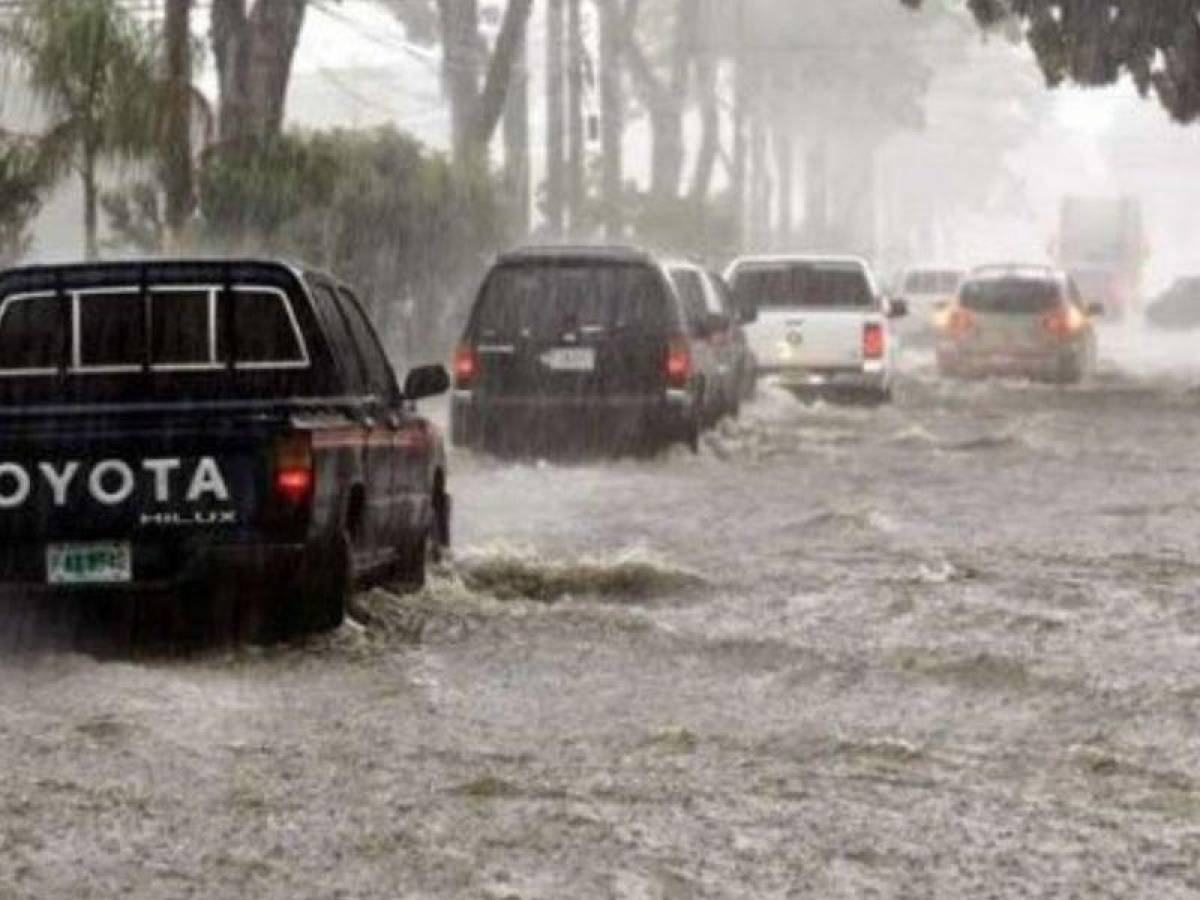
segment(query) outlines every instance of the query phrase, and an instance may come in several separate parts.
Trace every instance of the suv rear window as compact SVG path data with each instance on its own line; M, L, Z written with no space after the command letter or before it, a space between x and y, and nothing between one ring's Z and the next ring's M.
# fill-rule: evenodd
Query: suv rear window
M924 270L911 272L906 275L902 289L904 293L919 294L951 294L955 292L961 279L961 273L949 270Z
M875 301L869 281L861 266L853 263L838 263L804 262L759 264L740 267L734 273L732 289L739 301L753 300L761 308L797 309L810 308L842 308L863 309L873 307Z
M1060 288L1056 282L1044 279L1029 279L1005 278L971 281L962 286L960 301L963 307L976 312L1019 315L1030 315L1051 311L1060 301Z
M660 279L653 269L640 265L578 263L544 265L528 264L502 266L494 270L487 280L477 309L475 327L480 340L514 340L520 337L554 339L566 333L607 333L623 329L661 330L665 324L664 293Z

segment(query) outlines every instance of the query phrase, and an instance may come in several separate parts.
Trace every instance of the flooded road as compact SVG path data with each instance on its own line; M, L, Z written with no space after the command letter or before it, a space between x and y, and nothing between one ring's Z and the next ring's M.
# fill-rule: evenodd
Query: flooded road
M1189 372L1107 370L1095 384L1070 390L1017 383L942 384L918 362L888 409L804 406L771 387L692 456L680 449L659 460L566 465L455 458L457 555L422 595L401 599L379 590L359 599L356 623L296 647L212 651L187 660L97 659L65 648L8 654L0 687L0 897L52 896L632 898L757 897L1194 897L1200 894L1200 453L1200 395Z

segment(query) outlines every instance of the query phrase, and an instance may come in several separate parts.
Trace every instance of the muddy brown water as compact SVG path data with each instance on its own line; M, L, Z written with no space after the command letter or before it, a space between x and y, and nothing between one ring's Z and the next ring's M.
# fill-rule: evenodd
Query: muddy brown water
M88 655L60 635L46 645L10 647L0 664L0 897L480 897L495 898L896 897L1200 897L1200 398L1187 377L1107 375L1092 386L1065 390L1017 383L945 385L917 370L890 409L808 408L769 388L742 416L708 437L698 457L679 450L659 460L560 465L455 458L459 550L423 595L400 599L380 590L358 600L359 623L290 648L213 648L184 657Z

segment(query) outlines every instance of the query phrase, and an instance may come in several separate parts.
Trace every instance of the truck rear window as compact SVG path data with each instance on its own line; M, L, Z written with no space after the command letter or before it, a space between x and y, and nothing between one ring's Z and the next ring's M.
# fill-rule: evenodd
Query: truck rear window
M16 295L6 298L0 306L0 373L26 372L31 373L50 373L56 371L67 347L68 320L56 298L42 295Z
M1015 315L1034 315L1050 311L1060 302L1059 284L1049 280L1004 278L968 282L961 289L961 302L963 307L976 312Z
M739 301L754 301L759 307L780 309L833 308L867 309L873 307L875 301L869 281L861 266L851 263L805 263L774 263L739 267L734 274L732 289Z
M514 340L521 337L557 338L566 332L607 333L628 328L640 330L661 330L665 323L665 296L661 280L653 270L645 266L604 264L557 264L504 266L493 271L486 283L477 312L476 327L480 340Z
M148 289L145 303L140 287L126 287L71 290L60 295L48 292L10 296L0 303L0 373L11 375L49 374L59 371L113 373L141 371L147 364L154 371L211 370L221 368L232 358L235 367L251 369L307 368L307 351L288 295L277 287L234 286L225 300L223 286L157 285ZM235 346L226 346L231 337Z

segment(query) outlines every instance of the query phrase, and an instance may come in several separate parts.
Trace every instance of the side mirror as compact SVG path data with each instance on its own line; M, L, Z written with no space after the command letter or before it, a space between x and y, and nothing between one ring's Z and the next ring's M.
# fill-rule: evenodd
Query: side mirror
M909 313L908 302L902 298L896 298L887 302L887 314L889 318L901 318L906 317Z
M738 298L737 305L737 314L739 323L744 325L753 323L757 321L759 312L757 301L751 297Z
M1103 304L1094 302L1087 305L1086 310L1089 317L1100 318L1105 315L1105 308Z
M403 392L405 400L414 401L446 393L450 386L449 376L444 366L436 364L414 368L408 373L404 385Z

